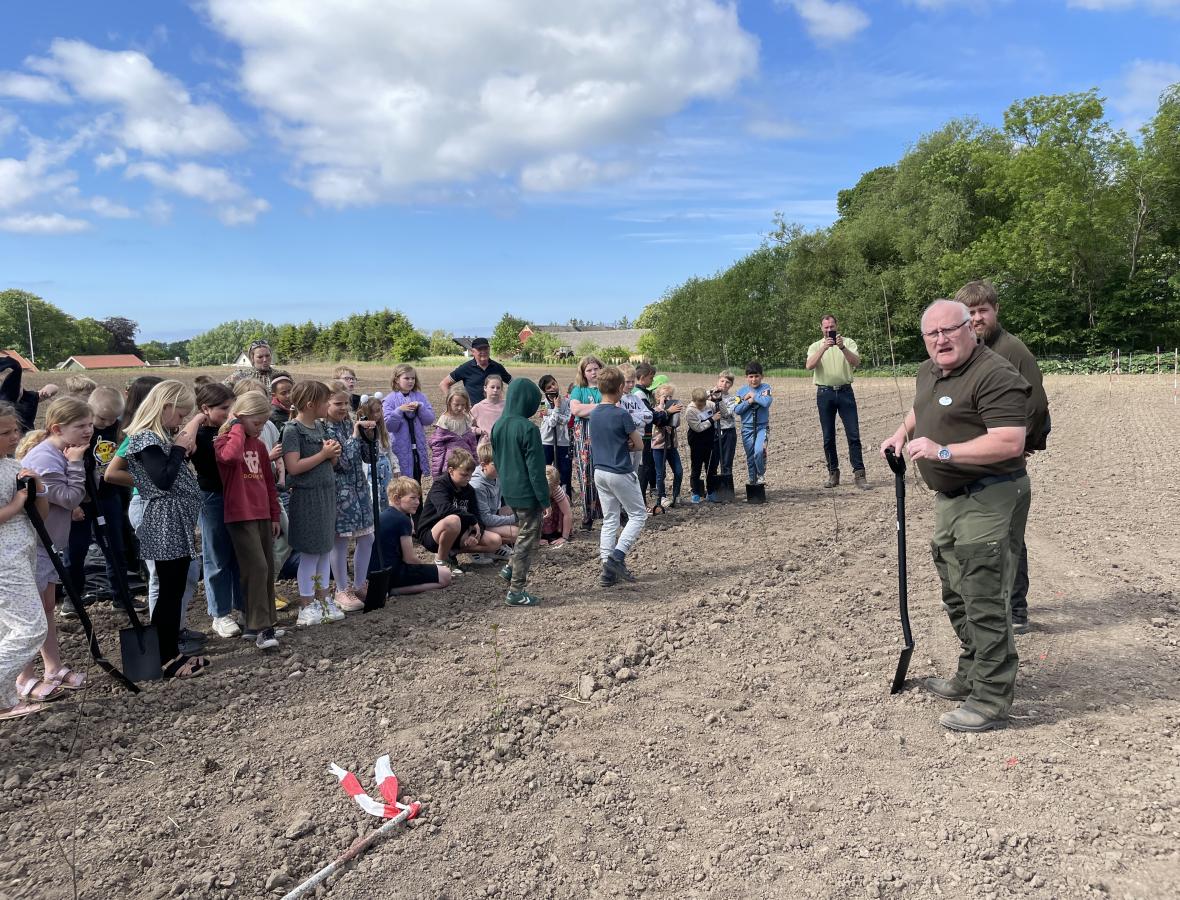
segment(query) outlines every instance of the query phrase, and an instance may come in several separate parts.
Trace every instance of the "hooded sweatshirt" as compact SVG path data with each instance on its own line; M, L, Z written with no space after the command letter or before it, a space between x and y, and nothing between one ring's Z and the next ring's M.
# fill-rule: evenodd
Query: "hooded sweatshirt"
M503 505L501 492L498 477L494 479L488 477L484 472L481 466L477 466L470 483L477 497L480 520L485 527L495 527L516 524L516 518L513 514L501 515L500 510Z
M549 489L545 474L545 458L539 430L530 420L537 411L541 401L540 388L530 380L515 379L509 384L505 402L505 411L493 428L491 438L501 492L507 504L515 508L543 508L549 505Z

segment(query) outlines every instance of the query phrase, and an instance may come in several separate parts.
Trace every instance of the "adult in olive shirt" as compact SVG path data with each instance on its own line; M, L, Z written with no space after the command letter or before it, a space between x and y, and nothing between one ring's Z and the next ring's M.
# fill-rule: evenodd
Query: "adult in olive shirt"
M490 358L490 348L488 340L482 337L476 337L471 344L472 358L456 368L439 383L445 398L453 384L462 382L473 406L485 399L484 384L487 378L492 375L499 375L506 387L512 379L510 373L498 362Z
M849 457L857 488L868 489L863 460L856 401L852 386L853 371L861 364L855 341L840 334L835 316L829 314L821 318L822 339L810 344L805 369L813 371L828 477L825 488L834 488L840 484L839 462L836 447L836 418L838 414L843 425L849 448Z
M960 288L954 299L968 307L976 335L991 349L1012 364L1031 386L1025 449L1025 457L1045 449L1051 426L1047 397L1043 384L1043 377L1035 358L1021 340L1002 328L998 320L998 295L993 285L987 281L972 281ZM1027 547L1022 533L1011 601L1013 631L1019 635L1029 631L1027 596L1029 584Z
M1013 698L1018 662L1008 608L1018 536L1023 533L1031 492L1023 461L1029 385L1013 367L976 339L967 307L952 300L937 300L924 312L920 325L930 359L919 368L914 405L896 432L882 445L881 451L908 452L927 484L937 492L932 553L941 582L943 603L962 648L956 673L951 678L927 678L924 686L941 697L965 702L939 719L942 726L955 731L981 732L1006 726Z

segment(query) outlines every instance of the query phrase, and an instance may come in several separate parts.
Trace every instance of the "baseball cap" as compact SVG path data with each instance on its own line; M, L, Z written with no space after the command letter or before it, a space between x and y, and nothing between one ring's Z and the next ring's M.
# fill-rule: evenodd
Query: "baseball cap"
M472 340L471 345L472 349L481 349L489 347L489 342L487 338L483 337L478 337Z

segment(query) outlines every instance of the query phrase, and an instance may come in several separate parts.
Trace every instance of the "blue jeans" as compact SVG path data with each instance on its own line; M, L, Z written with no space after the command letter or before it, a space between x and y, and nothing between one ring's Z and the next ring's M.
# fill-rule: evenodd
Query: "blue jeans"
M742 432L742 437L746 458L748 473L748 482L753 483L759 478L764 478L766 470L766 445L768 434L768 424L756 427L743 425Z
M837 413L843 425L849 448L849 455L851 466L854 472L864 471L864 467L855 396L851 385L844 385L837 388L817 387L817 402L823 438L823 446L828 472L835 472L840 469L836 448L836 419Z
M678 448L665 449L661 448L652 448L656 477L657 497L662 498L666 495L665 479L666 475L666 466L670 466L673 473L673 484L672 495L673 500L678 498L681 490L683 475L683 467Z
M568 496L572 496L572 464L569 446L553 445L543 444L546 465L556 465L560 482ZM556 450L556 463L553 461Z
M224 496L219 492L203 492L203 501L199 517L199 523L202 540L203 571L207 600L208 614L212 617L228 616L234 608L243 609L243 604L238 567L229 533L224 523Z

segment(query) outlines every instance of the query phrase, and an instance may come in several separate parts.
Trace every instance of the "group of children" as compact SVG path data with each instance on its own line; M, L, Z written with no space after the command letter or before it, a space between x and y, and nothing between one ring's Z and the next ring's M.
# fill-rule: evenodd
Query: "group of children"
M179 381L141 375L123 393L75 376L45 410L43 428L25 433L15 407L0 402L0 565L8 596L0 605L0 718L25 715L87 683L61 660L54 623L58 576L48 549L36 544L24 506L31 490L55 548L67 553L70 579L80 586L91 540L102 539L112 595L125 583L126 543L136 544L148 575L148 609L157 631L165 677L186 678L201 674L210 663L200 652L206 635L186 627L188 602L202 577L215 634L249 639L262 651L274 650L284 635L277 613L288 604L274 592L279 572L293 572L298 590L296 626L330 624L365 606L370 571L387 569L391 593L405 594L446 587L462 572L456 553L470 554L473 564L500 562L509 606L532 606L541 601L526 586L539 546L561 547L573 536L573 473L578 475L583 526L602 514L600 584L634 579L625 561L649 514L677 505L683 473L677 433L687 424L693 503L714 499L713 480L732 471L736 427L741 426L751 484L763 479L770 391L756 362L747 367L747 385L731 397L732 375L722 372L714 392L694 391L687 407L649 365L609 367L589 356L578 365L578 383L564 398L553 376L532 381L487 378L485 399L472 407L461 384L450 389L443 414L437 417L411 365L397 365L384 400L356 396L354 371L340 366L330 384L268 369L265 378L235 378L231 386L198 376L196 390ZM435 556L423 565L413 539ZM427 472L434 477L424 498L420 481ZM38 649L43 663L40 676L33 665Z

